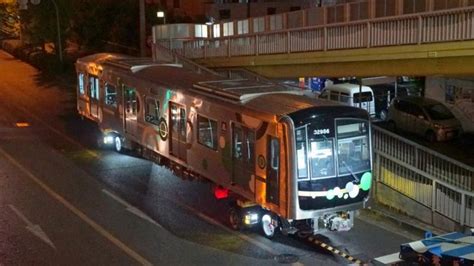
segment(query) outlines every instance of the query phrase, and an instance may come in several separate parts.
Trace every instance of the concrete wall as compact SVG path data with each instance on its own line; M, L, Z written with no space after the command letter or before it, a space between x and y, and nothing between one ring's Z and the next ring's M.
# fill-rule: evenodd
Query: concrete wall
M474 78L458 78L436 77L427 77L425 81L425 96L439 101L443 103L452 110L453 114L461 121L464 131L474 133Z

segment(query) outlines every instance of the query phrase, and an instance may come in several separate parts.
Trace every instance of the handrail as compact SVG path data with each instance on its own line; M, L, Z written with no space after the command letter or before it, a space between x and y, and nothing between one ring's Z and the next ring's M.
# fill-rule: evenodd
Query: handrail
M474 172L474 167L470 166L466 164L451 158L447 156L436 151L430 149L411 140L404 138L397 134L391 132L381 127L374 125L371 126L377 129L377 130L382 132L385 134L398 140L406 143L418 149L423 150L426 152L430 153L432 155L440 158L454 164L458 166Z
M474 17L474 7L469 7L410 14L347 22L276 30L218 37L220 38L195 39L181 41L185 52L192 53L183 55L192 58L225 57L254 55L293 53L342 49L352 49L401 45L432 43L459 40L474 40L474 33L466 31ZM447 18L452 24L443 24L435 27L431 24L440 20L444 22ZM447 32L450 34L439 34Z
M409 14L405 14L396 16L388 16L376 18L372 18L368 19L345 22L332 23L328 24L299 27L282 29L270 31L256 32L253 33L239 34L227 36L221 36L217 38L209 37L208 40L226 40L230 38L248 37L258 35L265 35L275 33L285 33L289 31L299 31L303 30L324 28L333 27L354 25L361 24L365 24L369 22L400 21L398 20L413 18L432 16L449 14L462 13L474 11L474 6L468 7L449 9L423 12Z

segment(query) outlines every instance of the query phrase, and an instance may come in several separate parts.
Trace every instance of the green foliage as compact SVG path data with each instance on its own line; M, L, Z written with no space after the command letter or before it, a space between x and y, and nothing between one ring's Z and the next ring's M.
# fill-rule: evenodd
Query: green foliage
M20 33L19 30L18 9L14 3L0 3L0 37L18 37Z

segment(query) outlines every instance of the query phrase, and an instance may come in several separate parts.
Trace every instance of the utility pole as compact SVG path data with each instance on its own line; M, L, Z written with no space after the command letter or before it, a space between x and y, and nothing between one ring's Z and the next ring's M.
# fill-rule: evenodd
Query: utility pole
M140 55L141 57L145 57L146 55L146 35L145 12L145 0L139 0L139 18L140 38Z

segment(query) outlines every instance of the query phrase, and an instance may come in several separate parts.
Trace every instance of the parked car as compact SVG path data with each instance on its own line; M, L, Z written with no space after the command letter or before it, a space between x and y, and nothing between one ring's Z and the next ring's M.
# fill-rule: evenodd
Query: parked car
M383 121L387 121L388 108L394 97L417 96L422 96L422 89L414 84L406 84L402 83L397 85L397 90L393 84L385 84L375 85L371 86L374 93L375 99L375 110L379 119Z
M371 117L375 117L375 104L373 92L371 88L367 86L360 86L356 84L346 83L341 83L339 84L335 84L325 87L319 96L319 98L327 99L328 100L338 102L342 104L357 107L364 109L368 112Z
M388 125L393 131L400 130L417 134L424 137L430 142L437 141L443 141L452 139L458 136L462 133L462 129L461 124L454 116L446 106L439 102L431 99L415 96L408 96L404 97L395 97L392 102L388 110Z

